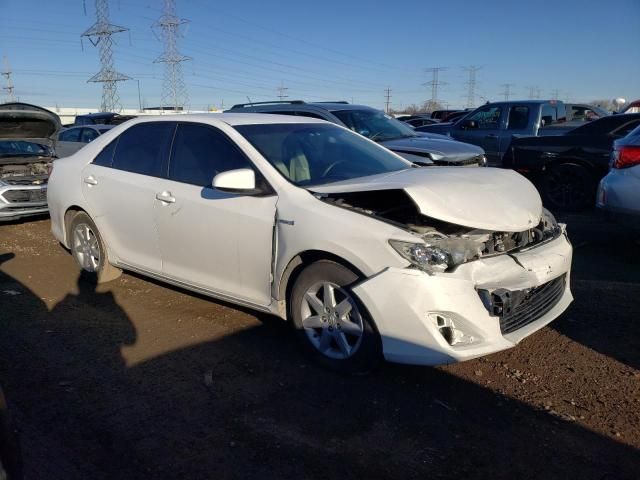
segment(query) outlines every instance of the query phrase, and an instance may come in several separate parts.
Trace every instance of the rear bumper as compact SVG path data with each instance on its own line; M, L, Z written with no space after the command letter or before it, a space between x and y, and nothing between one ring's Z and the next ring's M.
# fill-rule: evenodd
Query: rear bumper
M6 186L0 186L0 221L9 221L31 216L44 214L48 213L48 207L46 199L47 185L8 185ZM30 197L36 199L31 201Z
M369 311L381 336L384 356L387 360L400 363L431 365L447 364L471 359L513 347L521 340L548 324L566 310L573 298L569 286L572 248L564 234L557 239L528 251L479 260L460 266L454 273L430 275L415 269L389 268L359 284L353 290ZM500 321L483 302L480 292L504 289L511 291L525 291L548 283L565 276L564 287L554 301L542 314L511 333L502 334ZM443 332L443 325L460 332L459 342L452 343Z

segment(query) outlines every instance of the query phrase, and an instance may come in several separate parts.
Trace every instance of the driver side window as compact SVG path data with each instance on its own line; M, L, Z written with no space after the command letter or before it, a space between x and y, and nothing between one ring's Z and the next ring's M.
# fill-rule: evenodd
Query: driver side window
M169 179L179 182L204 187L210 186L215 175L225 171L253 167L249 160L245 156L226 135L214 128L206 125L185 123L178 126L173 145L173 150L169 165Z
M475 121L477 125L477 129L498 129L500 124L500 120L502 113L502 108L497 106L490 106L481 109L466 119Z

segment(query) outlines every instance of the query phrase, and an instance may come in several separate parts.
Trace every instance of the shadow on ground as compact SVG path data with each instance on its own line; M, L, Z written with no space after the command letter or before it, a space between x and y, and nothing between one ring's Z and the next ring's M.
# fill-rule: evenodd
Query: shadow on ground
M550 326L566 336L590 348L636 369L640 369L640 349L637 342L640 337L640 324L638 320L640 313L640 235L620 225L606 221L592 214L573 215L560 218L569 224L568 231L574 247L572 278L572 290L575 300L569 311Z
M640 470L638 451L436 369L387 365L370 376L346 378L318 369L304 361L288 328L281 322L260 316L261 325L211 342L165 354L127 369L120 349L137 341L135 326L109 293L100 293L90 284L79 278L77 294L68 295L51 310L25 286L0 271L0 378L21 422L27 472L31 478L66 479L120 479L371 478L457 478L526 479L530 478L633 479Z

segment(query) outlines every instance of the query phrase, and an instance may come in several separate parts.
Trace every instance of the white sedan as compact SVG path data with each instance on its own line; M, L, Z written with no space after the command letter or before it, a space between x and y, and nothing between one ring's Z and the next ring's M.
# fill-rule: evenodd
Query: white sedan
M110 130L74 155L54 163L48 195L54 236L70 250L80 266L102 282L116 278L123 268L214 297L280 316L293 324L305 348L327 367L350 372L368 370L381 358L404 363L435 365L470 359L511 347L561 314L572 300L569 284L572 249L562 226L543 208L537 191L523 176L509 170L415 166L394 153L342 127L310 118L255 114L205 114L138 118Z

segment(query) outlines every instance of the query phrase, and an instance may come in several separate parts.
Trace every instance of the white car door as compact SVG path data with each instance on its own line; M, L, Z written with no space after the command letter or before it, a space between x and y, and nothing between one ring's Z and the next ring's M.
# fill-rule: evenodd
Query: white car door
M177 280L257 305L267 305L271 302L270 289L272 258L272 242L277 196L269 191L262 194L241 194L224 192L211 188L212 177L221 172L241 168L255 168L247 157L223 132L212 126L195 123L179 123L174 140L167 178L157 193L155 206L163 265L163 274Z
M171 142L176 126L175 122L147 122L132 126L113 141L89 164L82 171L82 186L84 195L91 208L90 214L97 225L108 247L119 261L129 266L157 273L161 272L161 258L154 212L154 207L161 177L165 175Z

